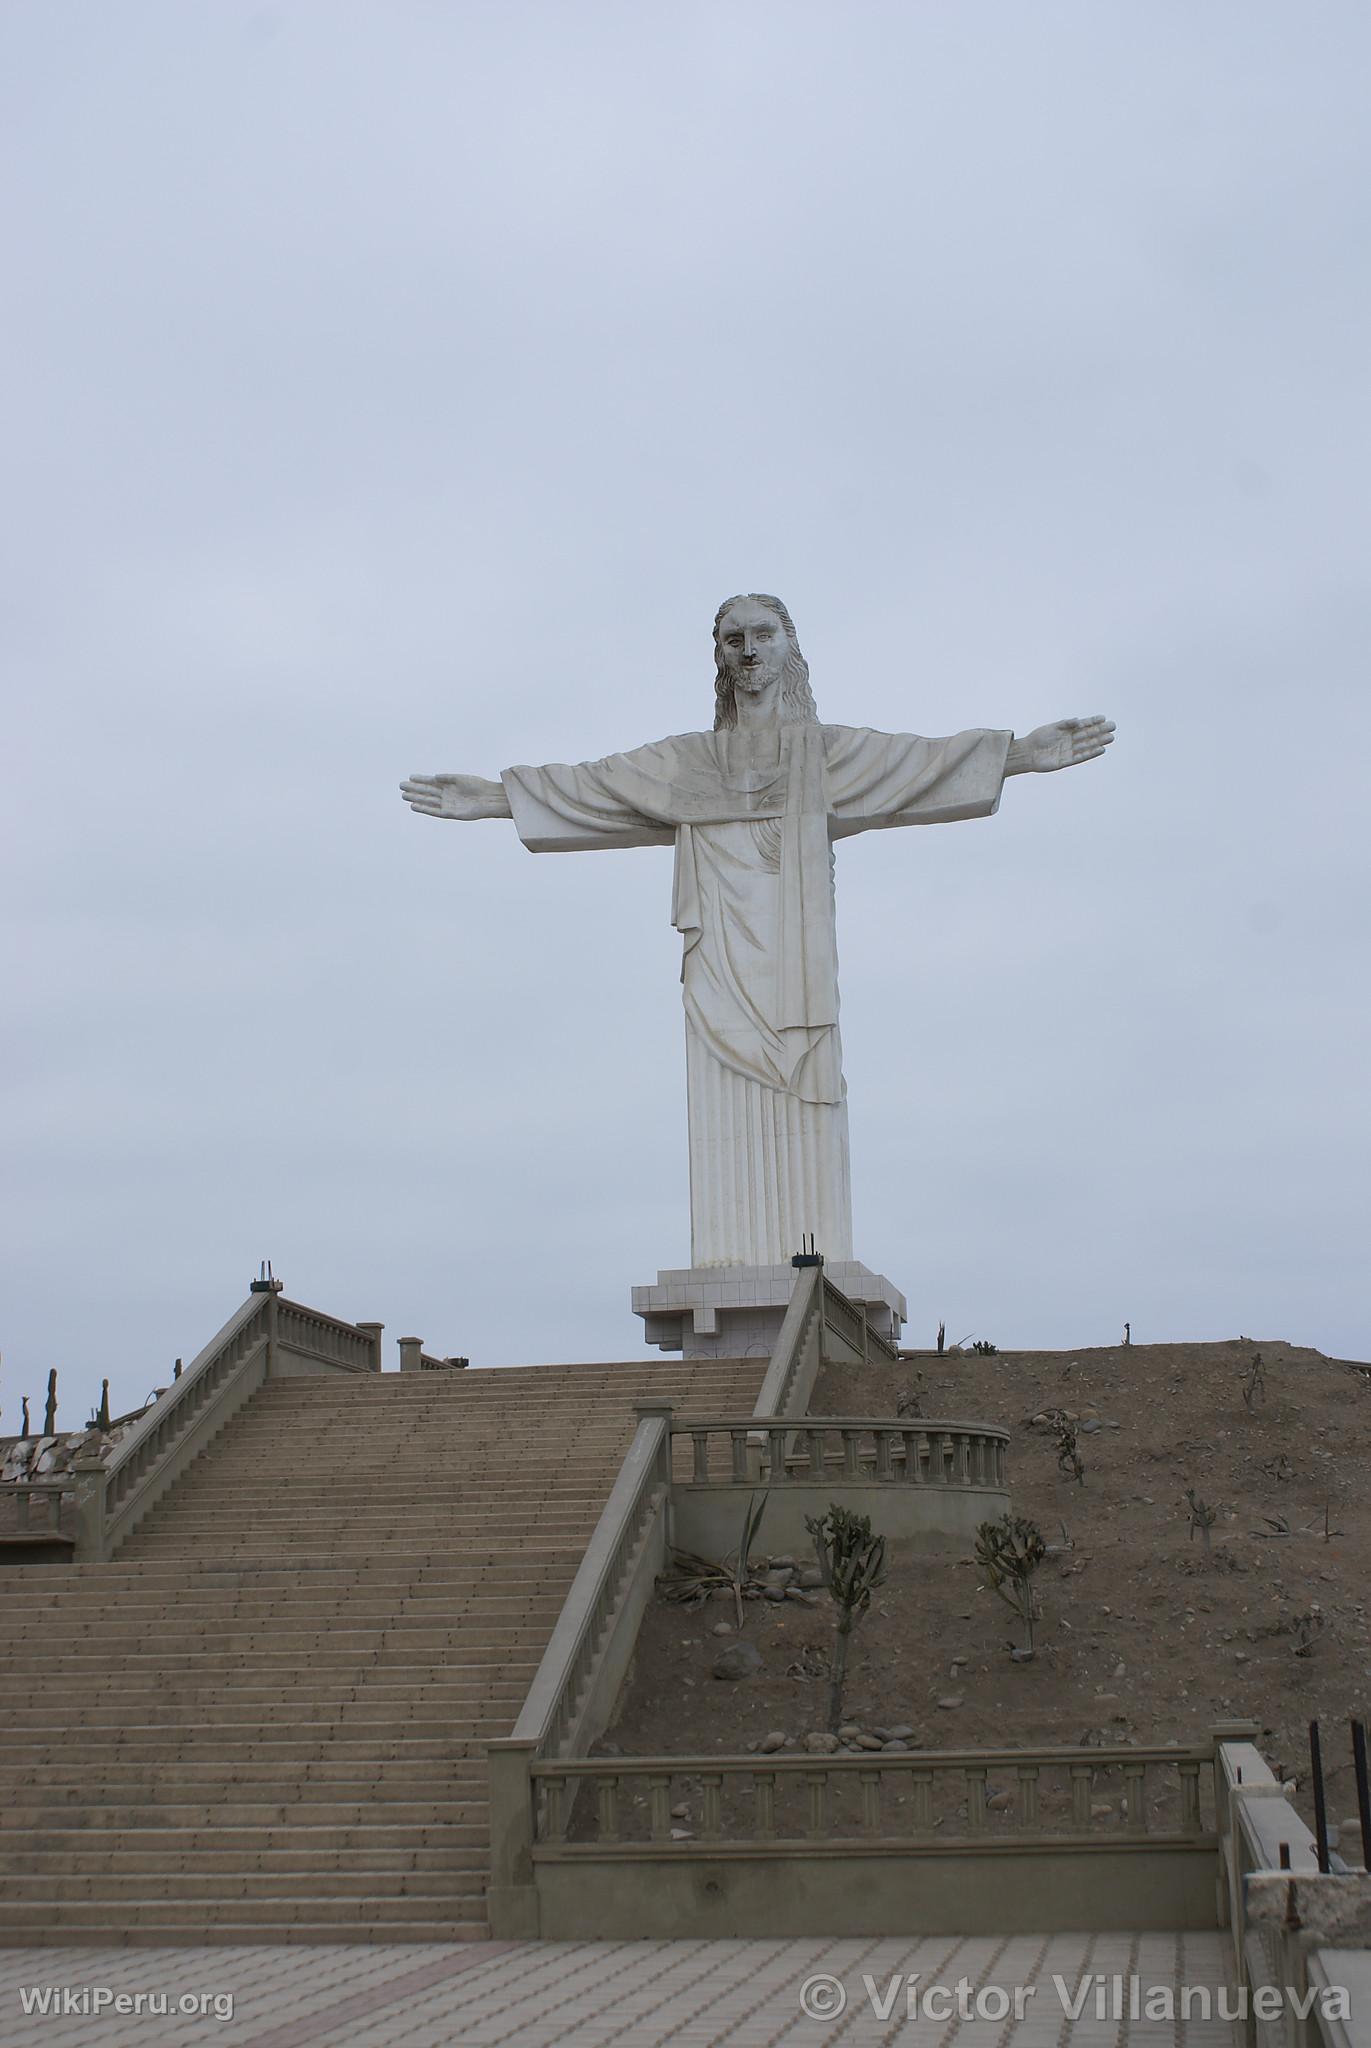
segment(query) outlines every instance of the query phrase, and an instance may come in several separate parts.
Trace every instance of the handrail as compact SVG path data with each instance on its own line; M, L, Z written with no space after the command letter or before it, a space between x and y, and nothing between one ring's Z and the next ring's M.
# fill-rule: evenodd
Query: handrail
M265 1379L282 1370L361 1372L379 1369L381 1325L355 1326L267 1291L254 1291L182 1373L128 1429L105 1460L93 1455L75 1461L78 1556L84 1561L103 1561L115 1551L157 1500Z
M561 1752L575 1737L597 1650L649 1521L664 1503L670 1484L668 1455L669 1423L666 1413L642 1414L633 1440L578 1569L509 1740L541 1756L549 1747Z
M864 1305L852 1301L835 1286L824 1272L822 1288L822 1311L824 1323L840 1335L851 1348L861 1353L864 1363L874 1355L885 1363L898 1364L898 1351L870 1327Z
M822 1267L799 1267L790 1300L753 1412L760 1416L784 1415L793 1412L798 1372L820 1311L823 1280ZM805 1387L801 1407L807 1404L809 1388Z
M585 1749L608 1717L631 1652L639 1620L664 1558L670 1487L670 1404L640 1403L637 1430L572 1584L511 1735L487 1743L490 1849L487 1907L492 1928L537 1935L538 1906L531 1876L537 1797L529 1767L553 1750L566 1755Z
M107 1481L132 1459L147 1437L183 1407L187 1414L197 1398L198 1382L209 1373L220 1356L260 1317L265 1322L277 1297L263 1293L250 1296L164 1393L147 1408L115 1445L104 1465Z

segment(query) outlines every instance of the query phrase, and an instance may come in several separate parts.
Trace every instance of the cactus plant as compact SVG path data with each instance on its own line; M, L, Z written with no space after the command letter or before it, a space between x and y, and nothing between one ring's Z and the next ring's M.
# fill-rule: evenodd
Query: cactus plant
M850 1638L854 1628L869 1607L872 1593L884 1580L885 1536L873 1535L869 1518L832 1503L824 1517L806 1516L806 1527L812 1538L823 1582L837 1608L830 1677L829 1728L835 1734L842 1721L842 1703Z
M1033 1627L1036 1614L1032 1580L1046 1553L1046 1544L1036 1523L1008 1512L996 1521L987 1520L979 1525L974 1554L994 1591L1013 1609L1026 1627L1026 1653L1031 1656L1034 1649Z

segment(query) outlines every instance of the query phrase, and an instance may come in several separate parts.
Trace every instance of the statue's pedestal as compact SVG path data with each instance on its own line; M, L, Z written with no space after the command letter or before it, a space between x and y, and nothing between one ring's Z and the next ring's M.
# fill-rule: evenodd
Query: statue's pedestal
M659 1270L656 1283L632 1288L632 1310L643 1318L645 1343L689 1357L771 1356L791 1297L797 1270L788 1262L767 1267L709 1267ZM871 1330L891 1344L898 1344L907 1313L906 1297L887 1279L855 1261L825 1263L826 1276L843 1295L865 1306Z

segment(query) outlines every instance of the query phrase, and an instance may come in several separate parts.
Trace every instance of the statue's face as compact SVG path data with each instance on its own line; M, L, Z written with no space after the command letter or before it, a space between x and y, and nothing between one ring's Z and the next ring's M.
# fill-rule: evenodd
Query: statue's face
M788 643L782 622L770 609L751 600L742 600L730 607L718 624L719 646L726 671L735 688L747 694L758 693L782 675L788 651Z

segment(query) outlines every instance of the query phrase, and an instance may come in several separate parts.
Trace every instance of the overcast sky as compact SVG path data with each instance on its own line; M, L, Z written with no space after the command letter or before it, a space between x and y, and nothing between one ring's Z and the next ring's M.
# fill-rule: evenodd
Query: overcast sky
M1103 710L1120 728L1110 755L1073 773L1012 781L995 820L863 836L838 847L839 932L858 1256L907 1290L913 1342L977 1332L1008 1346L1254 1335L1368 1357L1367 623L1371 14L1358 4L1050 4L345 0L7 0L0 13L4 258L6 802L2 1433L57 1364L65 1424L81 1422L105 1372L122 1407L210 1338L268 1255L296 1299L486 1363L644 1356L628 1288L689 1259L683 1038L668 850L532 857L507 823L436 824L402 806L404 774L589 758L712 722L712 612L735 590L776 591L793 611L823 719L934 735Z

